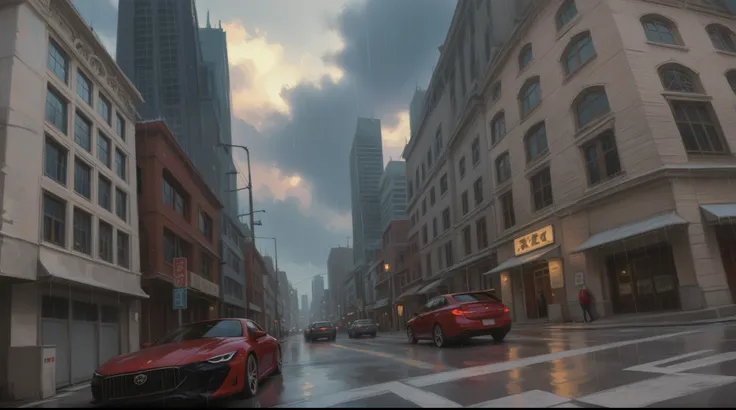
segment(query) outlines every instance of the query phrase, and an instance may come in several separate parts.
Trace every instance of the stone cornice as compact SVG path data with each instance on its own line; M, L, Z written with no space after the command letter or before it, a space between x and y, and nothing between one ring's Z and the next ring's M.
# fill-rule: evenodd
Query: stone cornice
M78 59L87 71L94 76L97 84L104 89L107 96L115 101L117 106L134 122L137 120L136 105L144 101L137 89L125 75L108 52L96 37L90 28L74 7L69 0L27 0L29 4L45 19L50 28L70 44Z

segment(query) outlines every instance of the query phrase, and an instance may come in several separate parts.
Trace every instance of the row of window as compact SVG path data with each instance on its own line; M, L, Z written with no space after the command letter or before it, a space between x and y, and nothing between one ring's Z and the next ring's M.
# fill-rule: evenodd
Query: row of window
M172 209L187 221L190 221L190 213L189 196L179 184L174 181L171 175L165 172L162 179L162 200L164 204ZM199 231L203 235L211 242L213 242L213 220L206 212L200 209L197 214Z
M96 244L95 258L110 263L114 263L126 269L130 268L130 235L122 230L113 228L111 224L74 205L72 215L73 221L72 250L93 257L93 248ZM47 242L63 248L67 248L67 202L51 193L43 192L43 240ZM93 238L98 238L95 245Z
M96 204L106 210L113 213L113 202L114 204L114 212L122 221L128 221L128 193L119 187L115 187L112 181L99 172L94 172L94 167L81 157L73 155L74 166L72 171L73 185L72 190L89 201L93 201L93 197L96 192ZM44 175L63 186L68 187L69 170L68 163L71 153L53 137L47 135L44 151ZM95 174L96 176L96 191L93 187Z
M164 244L164 261L169 264L173 264L174 257L183 257L187 259L187 266L192 266L193 256L192 245L188 242L175 234L167 228L164 228L163 240ZM199 253L199 269L198 274L208 280L212 280L213 276L215 259L208 251L202 248Z
M54 40L49 40L47 58L47 68L51 72L68 87L70 86L70 58ZM93 104L93 91L94 87L92 81L80 69L76 69L75 88L76 93L89 107L94 109ZM107 125L112 126L113 109L109 100L101 92L97 92L96 111L102 119ZM126 137L125 132L126 123L122 115L116 111L114 129L117 135L124 141Z
M678 46L685 46L684 40L673 21L663 16L655 14L650 14L641 18L641 23L644 29L645 35L648 41L656 43ZM732 30L720 24L714 23L706 26L705 30L710 39L713 46L716 50L733 53L736 53L736 36Z
M74 116L73 137L75 144L93 156L108 169L114 165L114 171L118 177L125 181L127 180L127 156L118 148L114 148L110 138L105 135L101 130L97 129L96 145L92 143L93 135L93 122L86 117L81 111L75 109ZM47 90L45 113L45 120L63 134L68 136L68 113L69 105L58 92L49 86Z

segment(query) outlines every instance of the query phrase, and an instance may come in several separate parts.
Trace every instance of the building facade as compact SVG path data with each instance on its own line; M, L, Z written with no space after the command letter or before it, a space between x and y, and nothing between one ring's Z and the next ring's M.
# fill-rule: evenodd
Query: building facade
M352 269L353 263L353 252L352 248L344 247L336 247L330 249L327 260L327 268L328 288L336 290L330 294L329 307L329 311L335 320L344 315L344 305L340 303L340 297L345 281Z
M140 300L149 297L141 290L139 265L135 165L136 155L135 108L142 98L68 0L51 2L37 1L4 2L0 7L0 60L4 62L0 69L0 149L3 165L0 187L3 213L0 229L0 396L24 400L14 386L27 385L29 373L20 368L8 366L9 358L30 347L55 346L56 386L62 386L89 380L97 366L112 356L138 350ZM39 360L27 366L42 366L39 355Z
M183 324L219 317L220 309L220 257L218 245L219 229L218 222L222 205L180 147L163 120L139 122L136 127L137 173L140 184L139 198L141 243L141 270L143 274L143 289L152 297L143 302L141 340L152 343L169 331ZM186 308L180 312L174 309L174 258L186 257L188 279Z
M249 239L245 239L243 246L243 253L246 261L252 261L252 270L248 267L246 278L246 299L248 304L247 317L259 323L264 329L266 328L264 283L268 277L268 268L263 258Z
M369 263L372 252L380 248L381 226L379 184L383 169L383 160L381 124L379 119L358 118L356 128L349 159L351 183L351 196L353 235L353 255L355 264Z
M385 231L391 221L396 220L407 219L407 211L406 213L407 201L406 170L405 161L398 161L392 160L387 163L379 182L379 190L381 217L381 230Z
M323 311L322 306L324 299L325 289L325 285L323 276L319 275L320 276L315 276L312 280L311 317L311 321L322 320L326 320L322 316Z
M484 63L482 73L473 77L472 57L464 62L473 90L454 115L452 103L446 109L453 125L445 167L448 172L451 222L446 241L458 244L442 253L454 259L439 266L442 284L454 289L493 287L510 307L516 321L582 319L577 300L578 287L586 285L593 295L595 312L600 316L670 310L691 310L733 304L736 281L733 226L728 223L736 214L736 199L731 188L736 164L729 147L736 143L730 122L736 84L736 72L729 70L736 51L733 16L722 2L618 0L566 1L535 2L493 61ZM476 138L480 147L480 161L486 160L482 190L463 184L462 159L469 143L472 156ZM484 248L495 268L470 272L464 261L471 259ZM450 54L454 33L472 30L454 23L441 60ZM456 16L472 17L469 4L459 3ZM485 218L485 234L472 234L477 219ZM462 95L463 83L455 81L447 94ZM407 163L416 168L409 146ZM424 119L438 117L440 106ZM423 234L425 217L418 220Z

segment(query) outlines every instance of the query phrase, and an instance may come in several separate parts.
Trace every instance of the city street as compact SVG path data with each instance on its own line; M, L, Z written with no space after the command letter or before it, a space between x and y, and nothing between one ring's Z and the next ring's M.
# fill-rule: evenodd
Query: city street
M292 336L284 344L284 376L273 377L262 383L259 395L253 400L216 403L218 407L583 407L730 407L733 403L732 390L736 381L736 325L711 325L699 327L573 330L514 329L502 345L482 338L465 345L438 349L428 342L410 346L400 334L384 334L378 337L354 340L340 334L336 342L305 343L300 336ZM27 407L91 407L89 388L80 388L48 401L27 405Z

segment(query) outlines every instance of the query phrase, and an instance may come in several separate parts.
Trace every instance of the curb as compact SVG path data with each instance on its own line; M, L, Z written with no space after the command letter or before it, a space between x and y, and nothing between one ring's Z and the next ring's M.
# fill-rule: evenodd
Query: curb
M646 322L634 323L620 323L593 325L585 325L581 324L569 325L552 325L540 326L541 328L555 330L599 330L625 328L653 328L668 327L691 326L736 322L736 316L730 316L725 318L709 319L685 322L654 322L650 323ZM516 328L535 328L532 326L520 326Z

